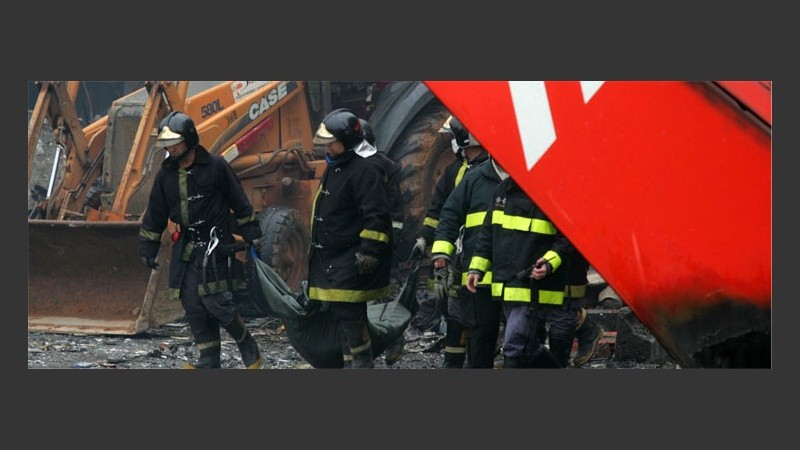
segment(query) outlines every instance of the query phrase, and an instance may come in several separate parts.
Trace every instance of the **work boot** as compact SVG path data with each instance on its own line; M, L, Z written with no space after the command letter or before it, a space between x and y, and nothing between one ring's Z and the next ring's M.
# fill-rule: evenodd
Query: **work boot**
M464 368L466 359L467 343L467 331L457 322L448 319L448 332L445 337L444 360L443 368L450 369L459 369Z
M241 354L242 361L246 369L261 369L263 366L263 361L256 341L246 327L242 318L237 314L234 320L229 324L225 326L226 330L235 341Z
M578 348L572 360L572 366L579 367L589 361L596 351L598 343L604 334L604 329L593 319L588 316L576 330L576 338L578 342Z
M541 349L534 355L530 364L530 368L550 368L554 369L558 368L562 368L565 366L562 366L554 355L547 347L541 345Z
M370 369L374 368L374 364L370 339L363 346L354 348L351 347L352 363L351 369L361 369L365 368Z
M352 357L352 364L350 368L356 369L363 368L374 368L374 364L368 327L363 319L358 321L349 321L341 322L341 327Z
M404 348L405 342L405 336L401 333L398 337L393 340L385 350L384 360L386 365L390 366L397 362L400 358L402 354Z
M517 369L526 367L523 357L511 357L503 354L503 360L502 369Z
M464 368L466 357L466 347L445 347L444 352L444 359L443 368L448 369L459 369Z
M569 358L575 337L574 333L570 333L562 335L558 333L556 333L551 329L548 339L549 352L553 355L558 363L562 368L567 366L569 362Z
M220 341L214 341L216 342L200 343L196 344L200 352L200 357L196 363L192 363L186 362L183 366L184 369L212 369L221 367L220 348Z
M195 363L185 363L182 368L186 369L217 368L221 368L220 345L220 332L218 323L213 317L205 315L186 317L194 337L195 345L200 354L198 361Z

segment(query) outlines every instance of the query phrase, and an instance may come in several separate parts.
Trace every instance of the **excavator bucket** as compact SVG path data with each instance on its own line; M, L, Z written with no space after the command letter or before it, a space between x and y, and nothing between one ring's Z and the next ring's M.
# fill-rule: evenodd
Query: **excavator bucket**
M28 330L57 333L134 335L182 317L184 313L178 300L169 300L167 286L171 243L166 236L158 258L159 270L152 271L141 262L137 254L137 237L142 222L123 221L119 222L99 222L29 219L29 232Z

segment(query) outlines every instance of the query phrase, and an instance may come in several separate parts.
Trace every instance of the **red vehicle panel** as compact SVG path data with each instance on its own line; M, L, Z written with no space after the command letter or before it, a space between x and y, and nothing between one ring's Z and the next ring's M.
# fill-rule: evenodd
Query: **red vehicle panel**
M771 82L593 81L460 82L425 81L428 86L535 200L683 367L764 367L770 365L771 303Z

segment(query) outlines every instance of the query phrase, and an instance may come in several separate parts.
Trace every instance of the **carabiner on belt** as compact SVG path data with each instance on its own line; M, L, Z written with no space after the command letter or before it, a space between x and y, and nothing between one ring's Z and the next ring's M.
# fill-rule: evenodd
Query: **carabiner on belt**
M206 252L206 256L210 256L218 244L219 243L219 239L216 232L216 226L215 226L211 228L210 233L210 238L208 246Z

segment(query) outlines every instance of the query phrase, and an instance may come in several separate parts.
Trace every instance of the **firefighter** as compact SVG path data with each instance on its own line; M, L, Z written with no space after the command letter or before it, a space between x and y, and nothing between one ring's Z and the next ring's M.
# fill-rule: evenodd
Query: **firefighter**
M452 134L451 145L457 159L446 167L436 185L432 202L423 221L421 234L415 245L420 251L424 252L428 244L433 242L439 222L440 213L449 195L462 180L467 171L488 159L489 155L478 143L470 133L456 117L450 115L439 132ZM451 266L445 266L437 269L434 265L433 270L433 287L437 300L434 314L437 319L444 315L446 326L443 368L464 368L466 357L467 335L456 314L456 310L450 311L451 302L449 298L457 299L457 291L447 288L455 283L451 281L455 275ZM457 308L457 303L453 303L453 308Z
M326 115L316 132L313 143L326 146L325 159L327 163L313 207L309 264L308 299L327 303L340 328L342 350L347 368L374 368L372 348L367 322L367 301L384 300L390 295L391 238L391 217L386 183L379 167L367 158L359 157L356 149L366 143L358 117L351 110L337 109Z
M466 288L471 292L477 292L479 282L491 271L491 288L493 298L502 300L506 322L503 343L503 368L542 367L555 368L566 367L575 335L576 315L565 300L566 274L561 263L571 256L573 249L571 244L532 200L510 177L506 177L497 187L493 195L493 203L484 220L479 241L469 264ZM549 324L549 349L545 347L537 330Z
M466 281L466 267L473 253L486 212L492 206L494 191L505 172L498 169L500 165L490 158L465 174L462 181L447 198L439 216L439 221L431 251L433 264L436 270L448 270L455 273L454 287L457 288L457 298L449 299L449 309L456 311L467 337L467 368L493 368L500 322L502 314L501 302L492 299L490 288L491 284L491 271L485 274L475 293L470 292L463 287ZM472 136L470 145L480 145Z
M237 343L244 365L249 369L262 368L263 362L257 343L246 327L233 299L233 290L245 288L241 265L234 262L234 253L243 248L236 244L234 233L239 234L248 245L256 245L262 232L252 206L233 170L222 157L210 154L201 144L193 120L184 113L172 111L160 122L156 146L169 152L155 177L138 238L138 253L144 263L153 270L158 269L157 257L163 232L170 220L177 225L169 270L169 297L175 299L179 297L200 355L196 364L186 364L184 368L220 368L220 325L224 328Z

